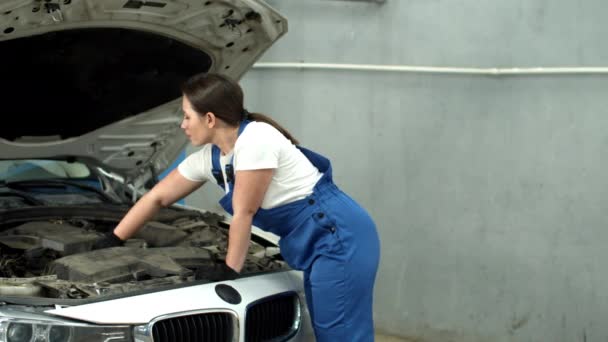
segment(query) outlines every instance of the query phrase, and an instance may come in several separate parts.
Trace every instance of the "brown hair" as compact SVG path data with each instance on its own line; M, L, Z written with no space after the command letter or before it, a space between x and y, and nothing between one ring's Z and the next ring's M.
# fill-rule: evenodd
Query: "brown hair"
M273 126L295 145L299 144L298 140L293 137L289 132L275 121L266 115L258 113L249 113L243 106L243 92L238 83L222 75L211 73L201 73L192 76L184 82L181 88L182 93L186 96L192 105L193 109L200 115L211 112L218 118L231 126L237 126L245 119L253 121L264 122Z

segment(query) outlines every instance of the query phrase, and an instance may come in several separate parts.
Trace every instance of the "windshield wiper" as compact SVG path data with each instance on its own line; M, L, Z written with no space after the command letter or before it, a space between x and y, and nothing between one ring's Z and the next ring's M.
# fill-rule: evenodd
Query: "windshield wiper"
M46 203L22 191L21 191L7 187L4 183L5 182L0 182L0 187L4 187L4 190L0 191L0 196L16 196L20 197L24 199L28 202L33 205L45 205Z
M11 189L21 189L31 187L54 187L67 188L71 186L84 190L95 193L103 199L111 203L116 204L120 204L120 202L111 197L104 192L92 186L73 181L60 179L47 179L45 180L32 180L12 181L8 182L4 181L0 183L2 185Z

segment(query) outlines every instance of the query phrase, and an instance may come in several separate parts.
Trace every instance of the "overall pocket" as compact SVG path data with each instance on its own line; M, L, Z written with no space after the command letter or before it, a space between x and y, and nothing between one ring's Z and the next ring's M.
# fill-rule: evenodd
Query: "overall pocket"
M340 233L338 228L334 221L324 211L320 211L313 214L313 218L318 228L324 232L323 239L328 248L329 251L337 253L342 252L342 242L340 239Z

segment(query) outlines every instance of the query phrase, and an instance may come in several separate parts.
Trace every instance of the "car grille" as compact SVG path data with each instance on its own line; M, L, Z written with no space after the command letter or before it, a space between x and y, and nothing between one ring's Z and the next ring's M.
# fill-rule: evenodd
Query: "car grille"
M299 328L301 315L299 298L294 292L262 299L254 303L248 308L246 318L246 328L245 333L247 342L278 341L286 340L295 334Z
M170 342L174 341L193 342L206 341L229 342L233 341L235 332L234 325L234 319L232 315L228 313L213 312L194 315L182 316L165 319L154 323L152 330L153 338L153 342Z

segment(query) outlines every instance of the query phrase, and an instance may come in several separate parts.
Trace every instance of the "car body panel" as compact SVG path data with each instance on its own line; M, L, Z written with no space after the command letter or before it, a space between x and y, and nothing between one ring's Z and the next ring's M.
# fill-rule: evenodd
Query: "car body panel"
M204 284L123 298L109 300L72 307L52 309L46 312L51 314L98 324L125 324L134 325L143 324L165 314L169 311L175 313L193 311L203 308L227 308L237 313L240 317L244 317L247 305L262 298L280 293L293 291L298 292L302 284L297 284L289 273L295 271L288 271L243 278L232 281ZM218 296L214 288L219 284L226 284L237 290L242 298L242 303L235 305L229 304Z

